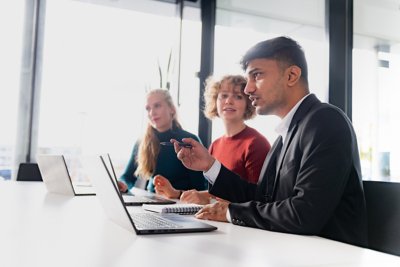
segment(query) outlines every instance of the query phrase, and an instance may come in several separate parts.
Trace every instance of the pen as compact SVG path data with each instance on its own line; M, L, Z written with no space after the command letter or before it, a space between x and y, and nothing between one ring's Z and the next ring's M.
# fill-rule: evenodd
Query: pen
M192 145L188 143L178 142L178 145L185 148L192 148ZM161 145L168 146L173 146L173 143L169 142L160 142Z

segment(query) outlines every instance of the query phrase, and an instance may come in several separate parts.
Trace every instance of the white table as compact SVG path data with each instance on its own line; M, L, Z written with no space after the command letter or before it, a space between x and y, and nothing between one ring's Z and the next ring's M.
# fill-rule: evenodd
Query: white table
M303 266L400 266L400 257L382 253L314 236L302 236L279 233L237 226L226 223L208 222L218 227L217 231L206 233L180 234L137 236L120 227L107 219L96 196L69 197L47 193L44 184L40 182L20 182L6 181L0 183L0 266L130 266L155 266L159 267L172 266Z

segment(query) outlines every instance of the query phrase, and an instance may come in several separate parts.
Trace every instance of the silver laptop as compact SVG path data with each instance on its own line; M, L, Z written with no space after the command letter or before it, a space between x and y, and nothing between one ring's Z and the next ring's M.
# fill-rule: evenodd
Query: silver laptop
M89 182L81 183L73 182L69 173L65 159L63 155L37 155L37 160L38 166L42 176L43 181L45 184L48 191L52 193L56 193L65 195L78 196L82 196L95 195L94 187Z
M125 193L122 193L123 200L125 204L125 205L132 206L136 206L144 204L172 204L176 203L175 201L168 199L152 194L141 195L135 194L130 191L129 191ZM117 182L118 184L118 182L113 163L112 164L111 158L109 154L105 154L107 155L102 155L100 156L104 163L108 174L115 183L118 189L118 187Z
M139 235L146 234L178 233L199 232L206 232L215 230L218 228L216 227L199 221L194 218L176 214L151 213L138 208L129 213L123 202L122 196L112 177L107 172L107 168L101 156L95 157L85 158L85 167L91 175L93 183L95 187L98 198L108 218L117 224L126 229Z

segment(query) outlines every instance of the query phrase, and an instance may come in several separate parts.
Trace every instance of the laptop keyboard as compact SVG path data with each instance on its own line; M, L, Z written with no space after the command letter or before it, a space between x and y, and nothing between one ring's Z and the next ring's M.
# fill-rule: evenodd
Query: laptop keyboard
M145 213L131 213L130 215L137 229L163 229L180 228L181 226L158 215L159 214Z

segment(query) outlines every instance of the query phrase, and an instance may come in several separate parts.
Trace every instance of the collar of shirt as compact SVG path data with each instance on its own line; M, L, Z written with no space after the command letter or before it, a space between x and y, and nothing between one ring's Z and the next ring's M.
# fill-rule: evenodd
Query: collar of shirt
M305 98L309 96L311 94L308 94L305 96L299 101L296 104L287 114L277 126L275 129L275 131L277 134L282 136L282 141L284 144L289 127L294 115L296 112L301 103L303 102Z

